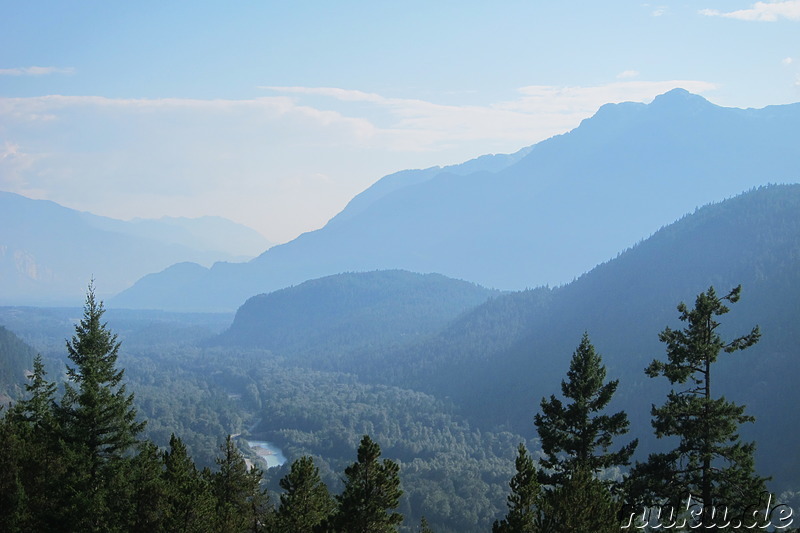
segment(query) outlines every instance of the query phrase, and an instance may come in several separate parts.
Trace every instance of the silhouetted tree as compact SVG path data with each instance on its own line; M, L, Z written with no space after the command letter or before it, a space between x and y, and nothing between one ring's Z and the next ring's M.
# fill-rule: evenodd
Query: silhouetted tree
M65 519L77 529L88 532L113 530L116 515L115 506L123 504L119 494L126 490L121 485L127 481L119 473L130 459L128 454L146 423L137 421L132 394L128 394L122 380L124 371L116 367L120 343L102 320L104 311L102 302L96 301L93 284L89 285L82 321L75 328L75 335L66 344L69 358L73 365L67 365L68 381L60 408L65 447L64 457L68 465L67 475L61 481L63 485Z
M757 325L747 334L728 341L723 340L718 331L720 324L716 318L730 311L724 302L735 303L740 299L741 285L724 296L718 296L713 287L697 296L694 308L689 310L683 302L678 305L680 320L688 323L683 330L663 329L658 338L666 344L667 362L655 360L644 370L649 377L665 376L672 385L687 384L688 388L670 392L664 405L652 408L652 424L658 438L674 436L679 438L679 445L671 452L652 454L646 463L637 465L631 476L634 494L669 502L677 508L689 494L699 499L703 507L702 523L704 527L712 527L712 509L728 508L729 516L735 516L750 505L757 504L765 487L765 479L756 475L754 468L755 443L742 443L737 432L741 424L754 421L753 417L744 414L745 408L721 397L714 397L712 389L712 368L721 352L731 353L750 347L760 339L760 333Z
M535 415L535 422L545 456L539 463L551 472L540 471L539 479L542 484L554 486L560 485L580 468L594 475L609 467L627 465L638 443L637 439L613 452L607 452L614 437L625 434L628 430L629 423L625 412L619 412L612 415L599 414L608 405L619 383L617 379L604 384L606 370L589 339L588 334L584 333L580 344L572 357L567 375L568 380L561 383L562 394L572 402L565 405L553 395L549 400L543 398L541 404L542 412Z

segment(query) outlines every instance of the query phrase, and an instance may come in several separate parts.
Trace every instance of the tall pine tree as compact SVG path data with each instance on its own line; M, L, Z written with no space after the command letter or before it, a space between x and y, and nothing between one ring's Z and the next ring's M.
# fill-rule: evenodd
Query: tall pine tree
M671 452L652 454L646 463L637 465L632 474L633 492L658 503L665 501L678 508L690 494L703 505L702 526L711 528L714 520L712 512L727 508L729 517L742 513L749 505L757 504L765 487L765 478L758 477L754 470L755 443L742 443L737 432L741 424L755 421L753 417L745 414L745 407L713 395L712 369L721 352L732 353L750 347L760 339L760 333L757 325L749 333L727 341L723 340L718 330L720 324L716 318L729 312L726 303L735 303L740 299L741 285L722 296L717 295L713 287L697 296L694 308L689 310L683 302L678 305L681 320L688 324L683 330L663 329L658 338L666 344L667 362L655 360L644 370L649 377L665 376L672 385L682 385L681 390L669 392L665 405L652 408L653 424L657 438L677 436L680 444Z
M132 394L128 394L122 382L124 371L116 367L120 343L102 320L104 312L103 303L96 300L93 284L89 284L82 321L75 327L75 335L66 344L69 358L72 364L67 366L68 382L60 409L65 443L64 456L69 466L69 471L64 480L64 518L81 530L89 532L114 530L115 517L119 514L116 507L124 503L119 495L127 489L119 485L127 481L118 473L126 468L125 462L131 460L128 454L146 423L137 421Z
M539 479L542 484L554 486L561 485L580 468L594 475L610 467L627 465L639 441L633 441L614 452L608 452L614 438L627 433L629 424L626 413L620 412L610 415L600 413L606 408L618 386L618 379L605 383L606 370L589 339L588 334L584 333L580 344L572 357L567 375L569 381L562 381L561 388L563 396L572 401L566 405L553 395L549 400L542 399L541 406L542 412L535 415L535 422L545 456L539 463L551 472L540 472Z

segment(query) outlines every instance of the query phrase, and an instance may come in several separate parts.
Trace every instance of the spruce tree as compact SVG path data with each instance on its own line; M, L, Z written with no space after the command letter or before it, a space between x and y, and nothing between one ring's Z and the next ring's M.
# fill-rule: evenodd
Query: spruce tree
M200 533L212 531L211 517L213 512L213 497L208 480L203 477L196 467L181 439L172 434L170 440L170 449L163 454L164 469L162 474L164 486L164 530L173 533Z
M541 504L542 490L537 478L538 474L532 459L524 445L520 443L518 449L518 455L515 462L516 468L516 473L512 478L509 484L511 492L507 499L508 513L502 521L496 521L492 529L493 533L539 533L539 516Z
M667 361L655 360L644 370L649 377L665 376L672 385L682 385L681 390L669 392L665 405L652 408L653 424L657 438L674 436L680 440L678 446L671 452L652 454L646 463L638 465L631 474L633 493L649 498L652 503L666 502L678 508L690 494L703 505L702 526L712 528L712 510L728 509L728 517L740 515L747 507L760 501L766 479L756 475L754 468L755 443L742 443L737 432L741 424L755 421L753 417L745 414L745 407L713 395L712 368L721 352L731 353L748 348L759 340L760 334L757 325L749 333L727 341L723 340L718 330L720 324L716 318L729 312L726 302L731 304L739 301L741 290L739 285L724 296L718 296L713 287L696 297L694 309L689 310L683 302L678 305L681 320L688 324L681 331L666 327L658 336L666 345Z
M222 454L216 461L220 469L211 476L212 489L216 502L216 525L214 530L219 533L259 532L264 531L271 522L267 495L260 487L263 472L255 467L248 469L245 461L232 438L228 436L221 448Z
M128 531L146 531L152 533L166 532L165 519L166 489L163 478L163 467L162 454L156 445L149 441L145 441L139 447L138 452L129 464L127 468L120 473L128 478L129 493L124 505L128 512Z
M276 532L281 533L311 533L331 516L335 509L335 504L333 499L330 495L327 487L320 478L318 468L314 465L312 457L304 456L292 463L289 473L279 481L280 487L285 491L280 497L280 504L276 516Z
M64 397L60 407L64 438L64 458L69 466L68 473L62 481L65 498L63 505L64 519L78 530L90 532L115 530L116 506L121 504L120 491L124 492L125 479L117 474L131 458L127 455L146 423L137 421L132 394L128 394L122 382L124 371L116 367L120 343L102 320L104 312L103 304L95 299L94 286L89 284L83 317L75 329L75 335L66 344L69 358L73 365L68 365Z
M545 456L539 463L551 472L540 471L539 479L542 484L553 486L561 485L580 468L594 475L610 467L627 465L639 441L633 441L614 452L608 452L614 437L625 434L628 430L629 422L624 411L609 415L600 413L606 408L618 386L618 379L605 383L606 370L589 339L588 334L584 333L580 344L572 357L567 375L569 381L562 381L561 388L563 396L572 401L566 405L553 395L549 400L543 398L541 404L542 412L535 415L535 422Z
M13 406L12 412L16 418L32 425L34 430L53 433L55 421L55 396L57 388L56 384L47 380L45 368L41 356L37 354L33 362L33 371L29 378L29 383L25 384L26 397Z
M25 494L25 503L28 509L24 530L57 530L60 525L55 518L60 505L57 496L60 491L60 477L65 471L66 466L60 455L59 445L60 430L56 416L56 384L45 379L47 375L41 356L37 355L33 362L33 371L25 387L26 395L9 410L8 417L9 427L14 427L13 432L24 444L15 451L17 464L20 469L20 482Z
M399 466L388 458L379 463L381 451L379 445L371 440L366 434L362 439L357 454L357 461L345 469L346 480L343 492L337 497L338 511L334 518L335 531L343 533L388 533L397 531L397 527L403 520L403 516L394 510L398 506L402 491L400 487Z

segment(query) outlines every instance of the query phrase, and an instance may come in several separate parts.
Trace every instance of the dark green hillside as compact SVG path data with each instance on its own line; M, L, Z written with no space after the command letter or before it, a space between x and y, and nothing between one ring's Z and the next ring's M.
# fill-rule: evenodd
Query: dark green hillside
M466 282L455 280L436 274L423 275L397 270L342 274L309 281L297 286L250 298L238 311L230 329L219 337L218 342L228 345L257 347L287 356L303 354L312 360L319 356L317 363L330 362L335 357L367 350L374 351L412 342L437 331L455 317L499 293Z
M36 352L13 333L0 325L0 396L6 393L12 392L13 387L23 384L26 380L25 371L31 368L33 360Z
M711 285L724 292L741 283L744 287L742 299L724 323L732 333L759 324L763 333L762 341L748 352L721 362L716 386L729 397L746 405L759 421L745 430L745 438L757 438L762 471L784 484L800 481L800 463L787 449L787 428L800 428L800 412L791 407L799 402L796 380L800 372L800 330L797 326L800 310L800 185L762 187L729 200L701 208L567 286L505 295L492 300L453 323L435 339L411 348L385 355L385 363L366 369L376 379L387 374L396 383L451 398L485 428L507 423L514 430L532 433L531 417L541 397L556 392L561 374L566 370L569 355L587 330L613 376L621 378L615 403L629 411L634 435L642 438L644 451L652 444L649 416L650 404L661 402L668 386L645 377L642 369L654 358L664 354L656 334L667 325L677 325L676 304L691 300Z

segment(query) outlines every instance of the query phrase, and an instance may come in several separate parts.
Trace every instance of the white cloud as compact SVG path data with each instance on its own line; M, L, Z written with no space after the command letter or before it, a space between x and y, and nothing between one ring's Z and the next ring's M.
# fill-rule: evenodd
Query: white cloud
M782 60L782 64L787 65L787 66L792 64L793 62L793 58L791 57L787 57Z
M627 70L620 73L615 77L618 79L629 79L638 77L640 73L638 71L634 70Z
M30 67L5 68L0 69L0 75L13 76L37 76L53 74L75 74L75 69L71 67L64 68L56 67L44 67L32 66Z
M652 12L652 16L657 17L663 16L667 11L668 10L667 6L657 6Z
M717 16L747 21L760 21L773 22L783 18L795 21L800 21L800 0L786 0L775 2L756 2L751 8L727 12L711 9L706 9L700 10L700 14L708 16Z

